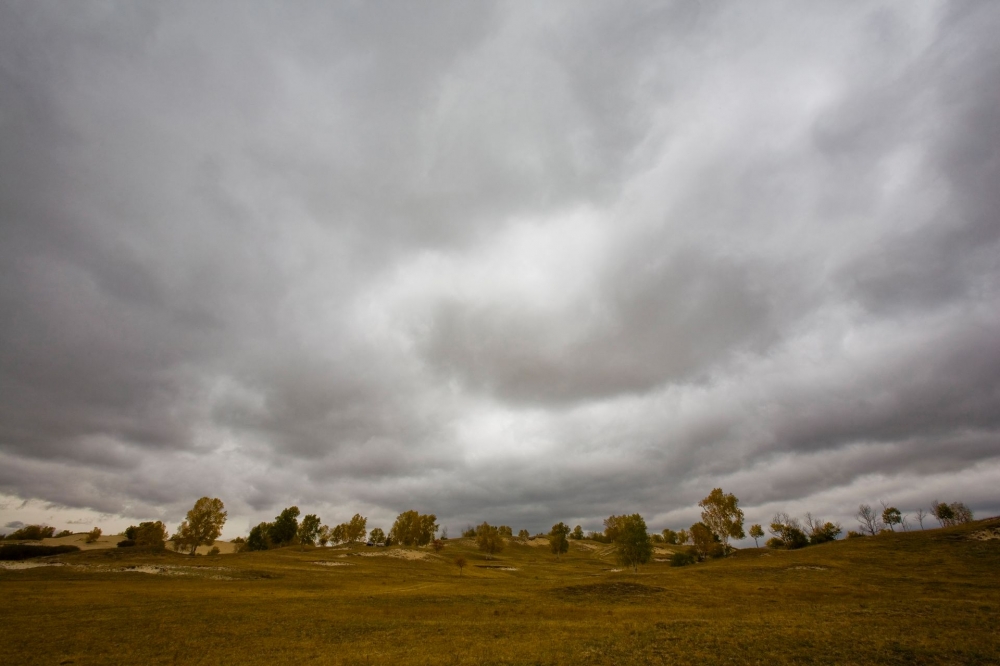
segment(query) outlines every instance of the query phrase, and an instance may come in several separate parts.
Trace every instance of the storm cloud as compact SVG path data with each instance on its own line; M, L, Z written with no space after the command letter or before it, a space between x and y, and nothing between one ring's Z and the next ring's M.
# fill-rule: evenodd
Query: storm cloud
M632 3L625 7L599 3L223 3L7 2L0 8L0 512L3 522L161 519L176 522L201 495L222 497L230 511L229 537L293 504L337 522L360 510L382 528L406 508L432 512L453 529L483 519L541 531L560 519L594 529L607 514L639 511L655 529L691 524L698 500L719 484L740 497L750 519L763 522L776 510L818 513L849 525L857 503L887 499L909 512L939 499L964 501L982 515L1000 513L1000 72L1000 9L993 3Z

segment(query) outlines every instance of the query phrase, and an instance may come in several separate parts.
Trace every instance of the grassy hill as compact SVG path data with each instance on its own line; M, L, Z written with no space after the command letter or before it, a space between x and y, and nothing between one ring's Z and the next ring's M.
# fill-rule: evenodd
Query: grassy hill
M982 541L974 536L1000 536L1000 518L958 527L843 541L791 552L747 549L730 558L677 569L656 561L634 573L617 570L610 548L594 542L572 542L570 552L557 561L540 539L530 545L511 544L491 561L477 551L470 539L449 540L444 551L369 548L285 549L268 552L202 557L120 550L92 550L44 560L63 565L0 570L1 662L24 664L192 663L441 664L740 664L825 663L852 664L998 664L1000 655L1000 537ZM469 562L461 576L453 561L460 554Z

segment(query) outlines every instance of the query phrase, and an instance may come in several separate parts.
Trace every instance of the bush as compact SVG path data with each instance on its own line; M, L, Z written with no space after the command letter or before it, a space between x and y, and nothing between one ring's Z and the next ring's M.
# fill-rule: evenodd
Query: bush
M851 530L846 533L846 539L862 538L868 536L863 533Z
M102 531L99 527L95 527L86 534L85 542L89 544L94 543L101 537ZM128 535L126 529L126 538L133 538Z
M68 536L72 536L73 533L69 530L65 530L65 529L55 535L56 538L60 538Z
M217 547L219 546L214 546L210 551L208 554L211 556L219 555L221 550Z
M35 541L53 537L55 533L55 528L50 526L40 525L27 525L22 527L6 537L7 540L30 540Z
M679 567L694 564L698 559L696 555L689 551L679 551L670 556L669 563L671 567Z
M121 548L132 547L136 546L135 540L131 539L126 539L117 543L117 547Z
M19 544L9 544L7 545L0 545L0 561L13 561L45 556L56 555L80 551L79 547L70 545L50 546Z

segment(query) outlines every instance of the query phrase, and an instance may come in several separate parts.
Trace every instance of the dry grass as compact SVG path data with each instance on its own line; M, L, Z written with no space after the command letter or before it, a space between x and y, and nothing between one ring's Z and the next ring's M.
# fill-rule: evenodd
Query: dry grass
M169 552L144 553L127 550L94 550L50 558L68 566L0 570L5 603L0 608L2 663L33 664L217 663L416 664L743 664L770 663L907 664L1000 664L1000 540L974 540L970 535L999 526L1000 520L970 526L839 542L793 552L742 551L732 558L678 569L654 562L636 574L616 571L605 550L574 542L559 562L544 549L513 543L489 562L465 540L452 540L439 555L423 549L419 561L397 557L341 557L345 549L299 549L193 558ZM460 554L470 562L461 577L452 560ZM346 560L353 566L317 566ZM359 545L352 552L371 552Z

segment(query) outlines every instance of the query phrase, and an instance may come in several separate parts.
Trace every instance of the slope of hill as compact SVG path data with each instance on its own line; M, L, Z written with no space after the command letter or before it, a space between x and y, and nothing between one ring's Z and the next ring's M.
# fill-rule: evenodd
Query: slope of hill
M0 609L6 663L284 663L625 664L768 663L911 664L1000 664L1000 538L985 538L1000 530L1000 519L957 527L836 542L796 551L745 550L730 558L677 569L656 561L633 573L619 570L607 546L577 541L560 561L542 547L512 544L492 560L479 553L470 539L448 540L445 550L352 547L287 549L222 557L191 557L169 552L133 552L129 549L95 550L50 558L0 572L6 602ZM453 563L459 555L469 562L462 572Z

